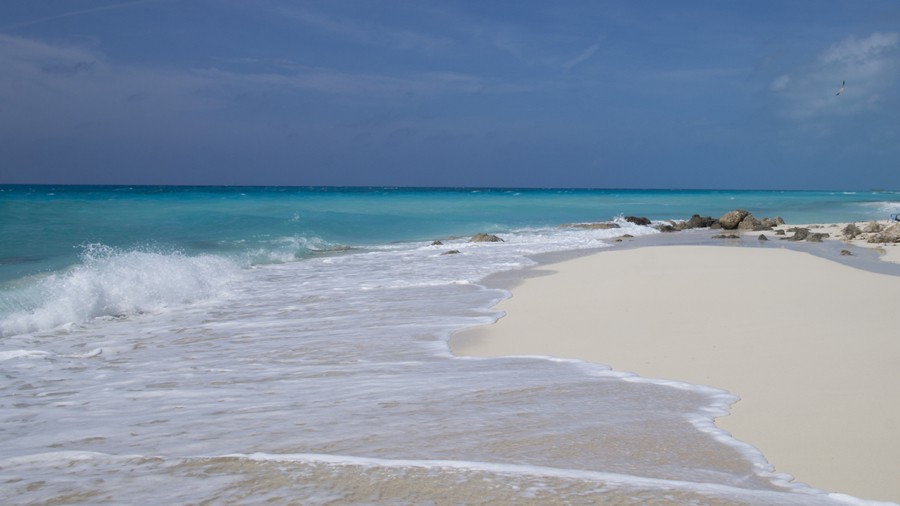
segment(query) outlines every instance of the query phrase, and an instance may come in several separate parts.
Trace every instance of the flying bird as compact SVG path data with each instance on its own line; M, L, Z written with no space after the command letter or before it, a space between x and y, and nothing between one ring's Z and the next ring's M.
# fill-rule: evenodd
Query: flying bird
M840 89L836 95L836 96L839 95L844 91L845 81L842 81L842 85Z

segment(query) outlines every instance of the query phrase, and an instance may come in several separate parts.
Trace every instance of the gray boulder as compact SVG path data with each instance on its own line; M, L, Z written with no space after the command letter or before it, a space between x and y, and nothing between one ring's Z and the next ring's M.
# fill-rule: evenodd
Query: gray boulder
M647 218L643 217L627 216L623 218L626 221L634 224L643 226L647 226L651 225L651 221Z
M882 231L884 227L880 224L874 221L870 223L863 229L863 232L868 233L877 233Z
M469 239L468 243L487 242L505 242L504 240L494 235L490 235L485 233L479 233Z
M443 245L443 244L440 240L436 240L431 243L431 246Z
M768 241L768 238L763 234L761 234L758 238L759 241Z
M675 225L675 229L681 230L710 227L716 220L710 217L702 217L698 214L694 214L690 219L684 222Z
M738 209L727 213L718 219L719 224L725 229L731 230L736 229L743 219L750 213L746 210Z
M443 255L449 255L454 254L458 254L461 252L458 250L450 250L440 254Z
M862 233L862 230L854 223L850 223L842 229L842 235L849 239L853 239Z
M718 220L714 220L714 222L708 227L712 230L719 230L723 228L719 221Z
M738 230L754 230L761 226L761 222L754 217L753 215L748 213L738 224L737 227Z
M765 227L772 228L778 225L777 221L773 219L767 218L762 219L764 220L760 220L761 225Z
M793 232L795 235L788 237L781 237L782 240L796 241L800 241L805 240L809 234L809 228L803 228L795 227L787 230L789 232Z
M853 254L848 250L841 250L840 254L843 256L850 256Z
M657 225L655 228L661 232L666 233L675 232L679 230L677 229L671 225L663 224L661 225Z
M823 239L831 236L827 233L809 233L806 237L806 242L822 242L822 238Z
M900 223L898 223L890 226L878 233L870 237L867 242L872 243L895 243L900 242Z
M777 216L774 219L778 225L785 225L785 223L783 219L781 217Z
M775 235L779 235L783 236L785 235L785 231L783 230L776 230L775 233Z

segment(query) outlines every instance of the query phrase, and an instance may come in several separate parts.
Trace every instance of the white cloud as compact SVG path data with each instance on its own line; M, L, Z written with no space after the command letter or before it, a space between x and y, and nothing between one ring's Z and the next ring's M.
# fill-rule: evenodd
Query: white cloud
M777 114L785 119L808 120L833 116L846 116L881 111L883 100L888 96L900 73L900 33L876 33L866 38L860 39L850 36L823 51L812 61L774 79L768 87L776 103ZM838 96L837 92L846 80L846 90Z

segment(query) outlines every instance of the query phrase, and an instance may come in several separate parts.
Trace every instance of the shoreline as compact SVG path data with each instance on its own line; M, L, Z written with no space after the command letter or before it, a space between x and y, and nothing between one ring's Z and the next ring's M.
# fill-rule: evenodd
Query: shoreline
M676 380L722 388L742 398L731 407L731 415L716 419L716 425L758 448L777 470L815 488L877 500L900 501L900 485L894 484L900 465L892 457L900 452L900 357L900 343L892 341L891 319L900 293L900 277L900 266L887 254L876 256L872 246L849 243L853 256L839 255L848 244L831 238L822 243L796 243L774 240L773 232L762 232L770 238L757 244L746 239L709 239L716 231L702 230L637 238L599 251L541 255L535 267L486 277L482 285L510 290L514 296L494 306L507 314L494 324L457 331L449 342L455 356L549 355L601 363L645 377Z

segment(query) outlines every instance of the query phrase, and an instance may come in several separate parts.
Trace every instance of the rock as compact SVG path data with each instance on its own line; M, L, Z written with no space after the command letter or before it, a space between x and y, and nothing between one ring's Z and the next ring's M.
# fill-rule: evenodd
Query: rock
M352 247L347 245L341 245L343 246L338 246L332 249L331 251L343 251L352 249Z
M754 215L748 213L738 224L737 227L738 230L753 230L761 226L761 222L752 216Z
M625 234L623 235L618 237L625 238L631 238L635 237L629 234Z
M765 218L764 219L760 221L761 225L765 227L772 228L779 225L775 219Z
M900 222L895 224L891 225L882 231L870 237L867 242L872 243L895 243L900 242Z
M808 226L809 229L813 229L824 228L820 225L813 224Z
M651 225L651 221L644 217L627 216L623 218L626 221L634 224L643 226L647 226Z
M723 234L721 235L716 235L711 237L711 238L722 239L739 239L740 237L739 235L735 234Z
M780 217L776 216L775 220L778 225L785 225L785 224L784 220Z
M458 250L450 250L440 254L443 255L449 255L454 254L458 254L461 252Z
M853 254L848 250L841 250L840 254L843 256L850 256Z
M613 241L615 242L622 242L622 239L618 238Z
M854 223L850 223L842 229L842 234L849 239L853 239L862 233L862 230Z
M868 233L877 233L882 231L884 226L874 221L870 223L863 229L863 232Z
M454 236L450 236L446 239L449 240L453 240L458 239L461 237Z
M670 225L657 225L655 228L661 232L666 233L672 232L676 232L677 230L676 228Z
M715 220L710 226L709 228L712 230L717 230L722 229L722 227L718 220Z
M743 219L750 213L746 210L738 209L727 213L718 219L719 224L725 229L731 230L736 229Z
M759 241L768 241L768 238L763 234L761 234L758 238Z
M793 227L795 228L788 229L788 232L794 232L794 235L790 237L784 237L780 239L782 240L797 241L801 241L806 239L809 234L809 229L803 228Z
M431 246L443 245L443 244L440 240L436 240L431 243Z
M781 236L785 235L785 231L783 230L776 230L775 233L775 235L781 235Z
M823 239L831 236L827 233L809 233L806 237L806 242L822 242L822 238Z
M504 240L494 235L490 235L485 233L479 233L474 236L468 241L469 243L478 242L505 242Z
M690 219L675 226L679 230L698 228L706 228L711 226L716 220L710 217L702 217L698 214L694 214Z
M622 228L618 224L610 222L598 222L594 223L586 223L571 225L575 228L580 228L594 230L601 230Z

